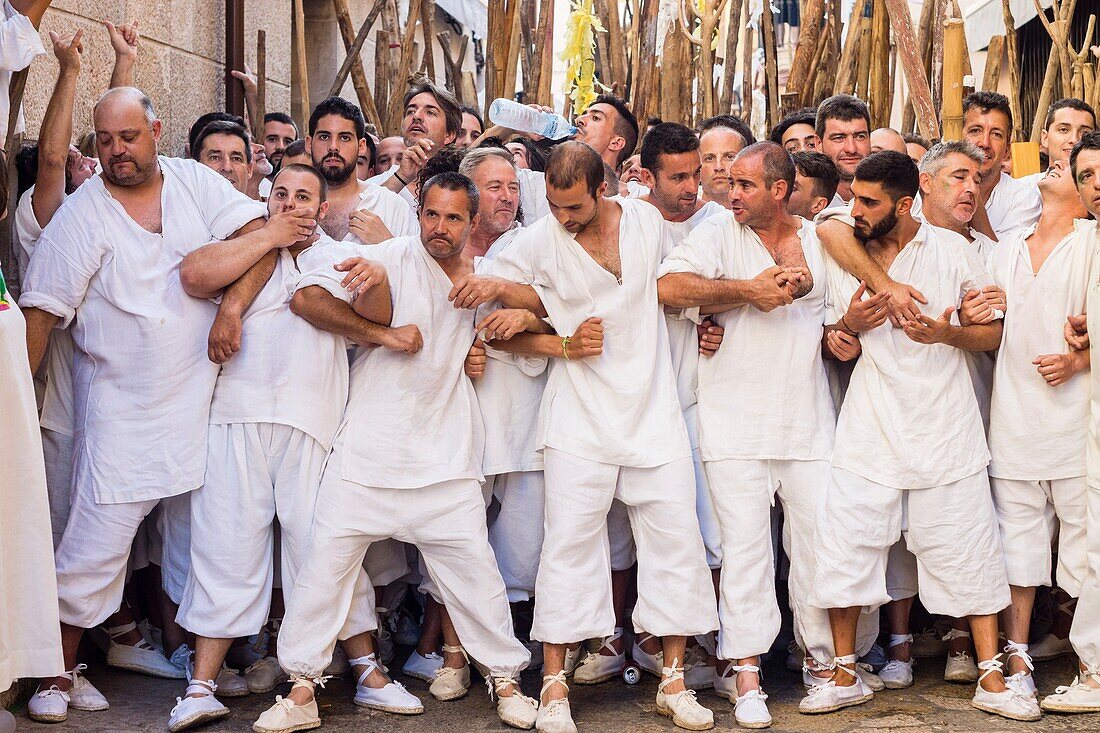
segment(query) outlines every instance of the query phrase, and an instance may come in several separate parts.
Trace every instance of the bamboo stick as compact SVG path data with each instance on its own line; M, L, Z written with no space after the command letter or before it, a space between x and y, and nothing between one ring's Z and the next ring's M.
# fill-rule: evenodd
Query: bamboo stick
M942 110L943 130L943 140L963 140L963 125L962 92L963 70L960 50L963 44L964 25L961 19L953 17L945 20L944 33L943 82L943 106Z

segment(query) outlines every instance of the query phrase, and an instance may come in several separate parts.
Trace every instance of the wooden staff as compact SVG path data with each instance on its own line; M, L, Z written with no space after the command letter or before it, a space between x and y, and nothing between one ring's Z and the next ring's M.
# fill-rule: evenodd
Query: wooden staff
M250 131L254 142L262 142L264 124L266 93L266 32L261 28L257 33L257 47L255 71L256 79L256 89L255 100L245 95L245 101L250 124Z
M392 77L392 89L389 104L390 119L387 130L398 130L404 113L402 102L406 90L408 77L411 71L412 58L415 50L414 43L415 31L420 12L421 0L410 0L409 11L402 43L400 59L395 73Z
M502 83L501 96L510 99L515 97L521 34L521 16L519 9L521 4L521 0L511 0L510 7L512 12L513 24L508 40L508 49L506 57L507 61L505 69L505 73Z
M809 79L812 70L816 68L813 64L814 59L821 59L817 48L823 44L824 38L821 19L825 14L824 0L806 0L805 8L801 15L800 29L797 46L785 86L786 91L800 93L801 104L809 104L808 92L810 88Z
M436 78L436 70L433 47L433 41L435 37L434 28L435 0L423 0L421 6L421 14L422 34L424 41L424 50L420 67L431 80Z
M680 0L680 13L685 35L697 47L699 56L698 79L702 102L701 113L704 118L713 116L715 112L714 71L715 58L713 46L716 31L728 0L704 0L704 7L701 12L693 0ZM684 8L690 9L691 18L699 21L700 35L697 39L691 32L694 23L688 19Z
M484 46L486 63L484 75L485 81L485 100L484 115L488 117L488 109L492 101L496 98L500 84L498 77L506 58L500 55L500 37L505 33L501 27L506 18L506 0L488 0L488 21L487 36ZM510 30L512 20L508 17Z
M751 126L752 122L753 96L754 84L753 61L755 54L755 30L750 26L745 27L745 42L742 61L743 65L741 116L744 121Z
M769 2L765 1L761 17L762 33L762 42L764 47L765 57L764 69L765 73L765 89L767 100L767 113L766 126L769 130L780 121L779 108L778 72L776 54L776 41L774 23L774 18Z
M299 129L304 129L312 107L309 93L308 72L305 37L303 0L293 0L295 69L297 74L300 104Z
M1071 76L1071 64L1069 60L1068 39L1060 43L1058 39L1065 33L1075 5L1076 0L1052 0L1052 8L1054 12L1054 22L1048 21L1040 6L1038 14L1045 28L1052 39L1052 46L1038 103L1035 109L1031 134L1031 142L1039 142L1048 108L1058 94L1065 95L1071 92L1072 87ZM1064 86L1061 92L1056 90L1060 78Z
M825 24L815 50L814 56L810 63L809 71L802 86L802 91L798 93L798 103L795 108L803 106L815 106L815 91L816 81L826 53L832 31L830 17L826 15ZM788 76L788 89L790 87Z
M723 74L720 101L720 107L725 111L731 111L735 88L735 78L737 63L737 49L741 27L742 8L748 0L733 0L728 4L729 12L727 16L725 53L723 57Z
M24 96L26 82L29 70L26 68L12 73L7 90L9 105L6 137L0 141L5 154L6 168L0 172L6 178L0 185L6 186L7 195L6 206L7 216L0 236L0 266L7 275L7 283L13 294L18 291L19 273L13 235L14 228L8 225L14 222L18 203L18 177L16 165L17 152L22 148L23 133L16 135L15 129Z
M885 0L874 0L872 15L871 50L870 59L876 62L870 65L868 84L868 97L872 120L872 129L888 126L890 112L887 106L889 79L889 17Z
M869 0L861 0L854 6L848 25L848 31L838 64L836 82L833 88L833 94L848 93L854 88L853 75L856 65L863 18Z
M669 24L660 58L661 70L657 80L660 90L657 111L662 119L669 122L686 122L689 115L691 104L690 98L691 88L689 84L685 84L682 76L672 71L684 69L690 62L691 47L681 29L679 19L673 18ZM639 120L639 124L644 124L644 120Z
M607 19L606 25L608 38L608 53L610 60L611 81L626 85L626 58L622 23L619 16L618 0L600 0L600 4L604 7Z
M1084 40L1080 51L1075 50L1071 44L1069 48L1073 66L1072 82L1073 97L1084 100L1092 97L1092 86L1090 82L1086 87L1086 59L1089 52L1096 21L1095 15L1090 15Z
M948 7L947 0L929 0L935 3L935 12L933 18L931 45L931 73L930 78L934 105L937 110L942 110L944 43L944 22L948 15L947 9Z
M937 116L919 48L915 36L908 4L905 0L885 0L898 54L898 63L901 67L909 93L911 102L916 111L917 122L921 135L928 139L939 138L939 126L937 122ZM890 114L888 109L885 120L888 124Z
M873 18L864 17L860 19L861 26L860 31L858 61L856 71L854 91L855 95L863 99L868 99L868 86L871 62L872 28Z
M840 18L840 2L831 0L830 5L829 26L826 46L820 63L816 65L813 98L806 104L816 106L833 93L833 89L838 73L841 54L841 46L843 27Z
M943 139L948 140L963 140L962 82L963 72L961 53L964 31L963 20L953 17L945 20L944 35L943 81L943 107L942 111L943 129Z
M471 100L467 99L463 93L461 81L462 75L462 65L467 52L468 42L467 36L463 35L459 37L460 47L456 55L453 51L450 31L445 30L437 34L445 69L445 82L448 88L463 105L477 104L477 99Z
M552 104L552 65L554 54L553 24L552 20L554 11L552 0L544 3L544 7L547 11L544 17L540 14L540 30L541 42L539 47L541 63L537 99L542 103L548 105Z
M388 105L390 94L390 73L389 69L391 36L388 32L380 28L375 35L375 76L374 93L375 105L381 119L385 122L389 120Z
M657 23L659 0L641 0L642 9L639 28L640 44L635 66L637 77L636 84L631 85L632 109L637 119L645 121L654 107L653 100L656 90L656 65L653 61L656 55Z
M1000 73L1004 51L1005 36L997 35L991 38L987 50L986 63L982 85L982 89L988 91L997 91L999 85Z
M541 0L539 4L539 15L533 37L533 61L531 72L530 88L524 88L530 98L526 101L543 104L541 77L546 64L545 56L552 56L546 51L547 37L547 29L553 25L548 22L553 13L553 7L552 0Z
M918 22L917 37L917 44L920 54L923 75L926 80L931 79L931 37L930 28L936 4L933 0L923 0L921 14ZM916 110L910 90L903 111L902 132L912 132L916 126Z
M1039 0L1033 0L1037 10L1037 14L1052 41L1052 48L1051 52L1059 54L1059 66L1062 83L1062 95L1070 94L1072 87L1071 76L1072 72L1072 62L1069 55L1068 22L1070 15L1062 15L1069 4L1068 0L1052 0L1053 22L1048 20Z
M332 0L340 33L347 55L337 74L329 91L328 97L339 95L349 73L361 108L368 122L374 124L378 129L382 129L382 120L375 105L367 80L360 54L364 42L374 21L380 13L385 0L377 0L357 34L353 34L353 27L347 0Z
M1002 0L1003 21L1005 26L1004 43L1004 49L1007 54L1008 62L1009 98L1014 127L1012 137L1013 141L1023 141L1023 117L1019 93L1019 62L1017 54L1017 38L1014 19L1010 5L1010 0Z

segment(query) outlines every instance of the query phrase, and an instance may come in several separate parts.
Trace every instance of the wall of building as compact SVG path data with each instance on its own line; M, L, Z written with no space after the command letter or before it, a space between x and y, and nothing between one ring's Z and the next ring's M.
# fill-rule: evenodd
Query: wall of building
M163 153L181 155L189 126L201 113L224 108L225 13L221 0L55 0L40 26L47 55L33 62L24 99L28 137L36 138L57 74L57 62L53 56L48 31L66 34L84 27L84 57L74 113L74 131L77 136L91 130L91 109L97 97L108 87L114 56L107 33L100 20L106 19L116 23L137 19L142 37L135 75L135 84L150 96L164 124ZM266 31L267 111L289 111L291 91L291 3L266 0L245 0L245 59L254 66L256 31L261 28Z

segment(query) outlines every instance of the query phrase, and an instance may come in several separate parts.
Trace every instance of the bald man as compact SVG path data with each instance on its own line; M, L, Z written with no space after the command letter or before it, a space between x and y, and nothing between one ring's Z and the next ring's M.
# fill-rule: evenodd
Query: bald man
M870 140L870 149L872 153L879 152L883 150L891 150L908 154L907 145L902 135L891 128L877 128L871 133Z
M84 629L98 626L119 607L132 541L144 517L157 508L164 540L163 577L166 591L175 604L180 601L189 565L190 492L202 486L206 464L206 427L218 366L207 359L207 333L218 306L186 295L181 285L178 266L186 253L214 239L225 239L261 226L265 209L234 189L227 180L198 162L158 156L162 126L148 97L133 87L108 90L95 106L93 119L102 171L74 193L44 231L29 264L21 301L27 320L29 360L33 372L39 365L53 327L73 323L75 424L73 505L56 557L59 603L66 674L43 682L28 706L32 719L50 722L65 720L69 706L83 710L106 710L108 701L81 675L75 657Z

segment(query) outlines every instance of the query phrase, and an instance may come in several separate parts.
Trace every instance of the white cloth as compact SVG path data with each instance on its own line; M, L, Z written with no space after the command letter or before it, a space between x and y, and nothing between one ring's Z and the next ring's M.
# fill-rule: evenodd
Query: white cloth
M50 515L54 550L60 544L71 509L72 497L73 436L43 428L41 434L47 488L48 490Z
M1056 536L1058 558L1057 585L1073 598L1079 596L1087 569L1086 562L1087 485L1084 475L1073 478L1033 481L991 478L991 488L1000 528L1008 580L1011 585L1025 587L1051 586L1052 565L1051 548Z
M486 477L488 488L499 503L499 509L488 530L488 535L510 603L528 601L533 597L543 539L544 479L542 470L513 472Z
M539 444L583 458L621 466L652 467L690 456L690 446L677 395L664 314L657 300L656 273L660 262L670 247L670 235L659 212L647 203L629 199L617 202L622 208L619 236L622 282L598 264L553 217L545 217L526 229L520 237L492 260L490 273L534 286L557 332L571 335L587 317L601 317L604 330L603 354L580 360L555 360L551 367L540 413Z
M418 235L393 239L378 245L358 248L361 256L381 263L387 271L393 306L392 325L416 324L423 338L423 347L415 356L380 348L362 354L352 367L350 394L341 430L346 436L345 446L355 446L341 462L343 478L356 484L392 488L418 488L458 479L482 480L483 426L473 385L462 368L474 336L474 315L468 310L456 309L446 298L454 284L425 249Z
M27 361L25 321L19 309L7 298L3 276L0 272L0 403L3 407L3 437L0 441L0 507L0 584L3 588L3 599L0 603L0 689L7 690L15 679L26 677L51 677L63 671L54 568L50 543L50 519L45 475L32 380Z
M520 188L520 206L524 216L524 226L530 226L540 219L549 214L549 205L546 198L545 176L543 172L526 169L517 169L516 173Z
M12 73L26 68L34 58L46 53L39 34L28 17L17 12L8 0L3 1L0 27L0 150L6 143L8 130L7 126L10 112L9 89ZM22 108L18 114L14 131L16 135L25 131L25 122Z
M395 174L399 168L399 164L395 164L389 169L368 179L365 183L381 186ZM410 190L409 186L405 186L396 194L415 212L418 207L418 203L415 197Z
M178 276L182 257L213 239L226 237L250 221L265 214L264 206L235 191L227 180L195 161L162 157L162 235L141 228L108 192L100 175L92 177L70 196L43 232L30 263L20 302L59 316L62 328L73 322L76 461L74 480L79 491L92 491L98 503L140 502L177 495L201 487L205 465L205 446L210 400L219 367L207 359L207 336L217 306L185 294Z
M360 186L359 202L355 209L369 211L377 215L388 229L393 237L400 237L419 234L419 225L415 214L401 196L377 184L363 181ZM349 232L343 240L361 244L365 244L353 233Z
M862 353L855 366L838 419L832 464L879 485L919 489L950 484L985 468L989 460L980 413L962 350L943 344L921 345L887 322L877 328L860 334ZM910 242L899 252L888 270L889 277L917 288L930 302L921 310L937 318L949 307L957 308L964 293L993 283L973 247L957 234L924 224ZM838 317L845 312L859 282L827 257L829 307ZM951 315L952 322L958 324L957 314Z
M551 447L544 451L546 489L545 536L536 585L536 598L531 638L559 644L612 635L615 625L611 591L610 562L606 518L613 499L617 498L627 505L638 551L638 600L633 613L634 629L659 636L707 634L718 626L715 596L694 509L693 467L687 457L652 468L621 466L585 459Z
M266 200L270 195L273 185L273 180L265 177L258 185L258 194L262 200Z
M720 348L712 357L700 360L698 395L700 447L704 461L736 459L829 460L835 419L821 348L827 287L823 251L810 223L803 220L799 235L805 260L815 282L812 291L792 304L765 313L746 305L713 316L725 329L730 348ZM693 230L666 258L658 273L689 272L710 279L750 280L776 263L753 230L736 222L732 214L724 211Z
M286 249L279 249L274 271L243 317L240 351L222 367L215 386L210 412L211 425L246 423L273 423L297 428L315 440L326 450L330 447L343 415L348 392L348 363L345 338L318 329L289 310L290 301L300 281L310 277L312 271L331 266L325 247L336 243L321 232L319 240L294 258ZM346 302L351 295L341 288Z
M1067 383L1054 387L1049 386L1032 362L1040 355L1065 353L1070 350L1063 337L1067 316L1084 313L1089 274L1093 266L1095 221L1077 220L1074 231L1056 245L1035 274L1026 240L1034 228L1028 228L1002 241L991 261L991 271L996 284L1006 292L1008 307L1005 313L1002 338L995 365L989 441L991 455L990 476L1036 482L1085 476L1090 381L1088 371L1074 375Z
M341 459L350 452L340 437L322 478L309 554L289 598L279 640L279 662L291 674L318 678L329 663L336 638L347 638L346 619L351 608L364 555L371 544L391 537L416 545L467 652L498 675L517 678L530 659L528 651L515 639L505 587L487 538L484 499L477 480L459 479L413 489L368 487L342 479ZM372 590L365 610L370 622L363 632L377 627ZM406 432L408 427L391 424L388 429Z
M834 466L831 471L827 491L817 517L816 552L817 566L809 603L819 608L874 607L890 602L886 581L886 566L890 548L902 537L903 530L908 548L917 558L920 599L930 613L957 617L995 614L1010 604L1010 596L987 473L983 470L941 486L901 491Z
M1100 381L1100 368L1091 372L1091 388L1088 443L1087 448L1087 521L1086 536L1087 554L1086 565L1088 569L1083 582L1070 633L1070 640L1082 663L1090 670L1100 671ZM1088 329L1091 334L1100 334L1100 266L1096 262L1090 275L1087 297ZM1093 344L1090 339L1090 355L1100 359L1100 338Z

